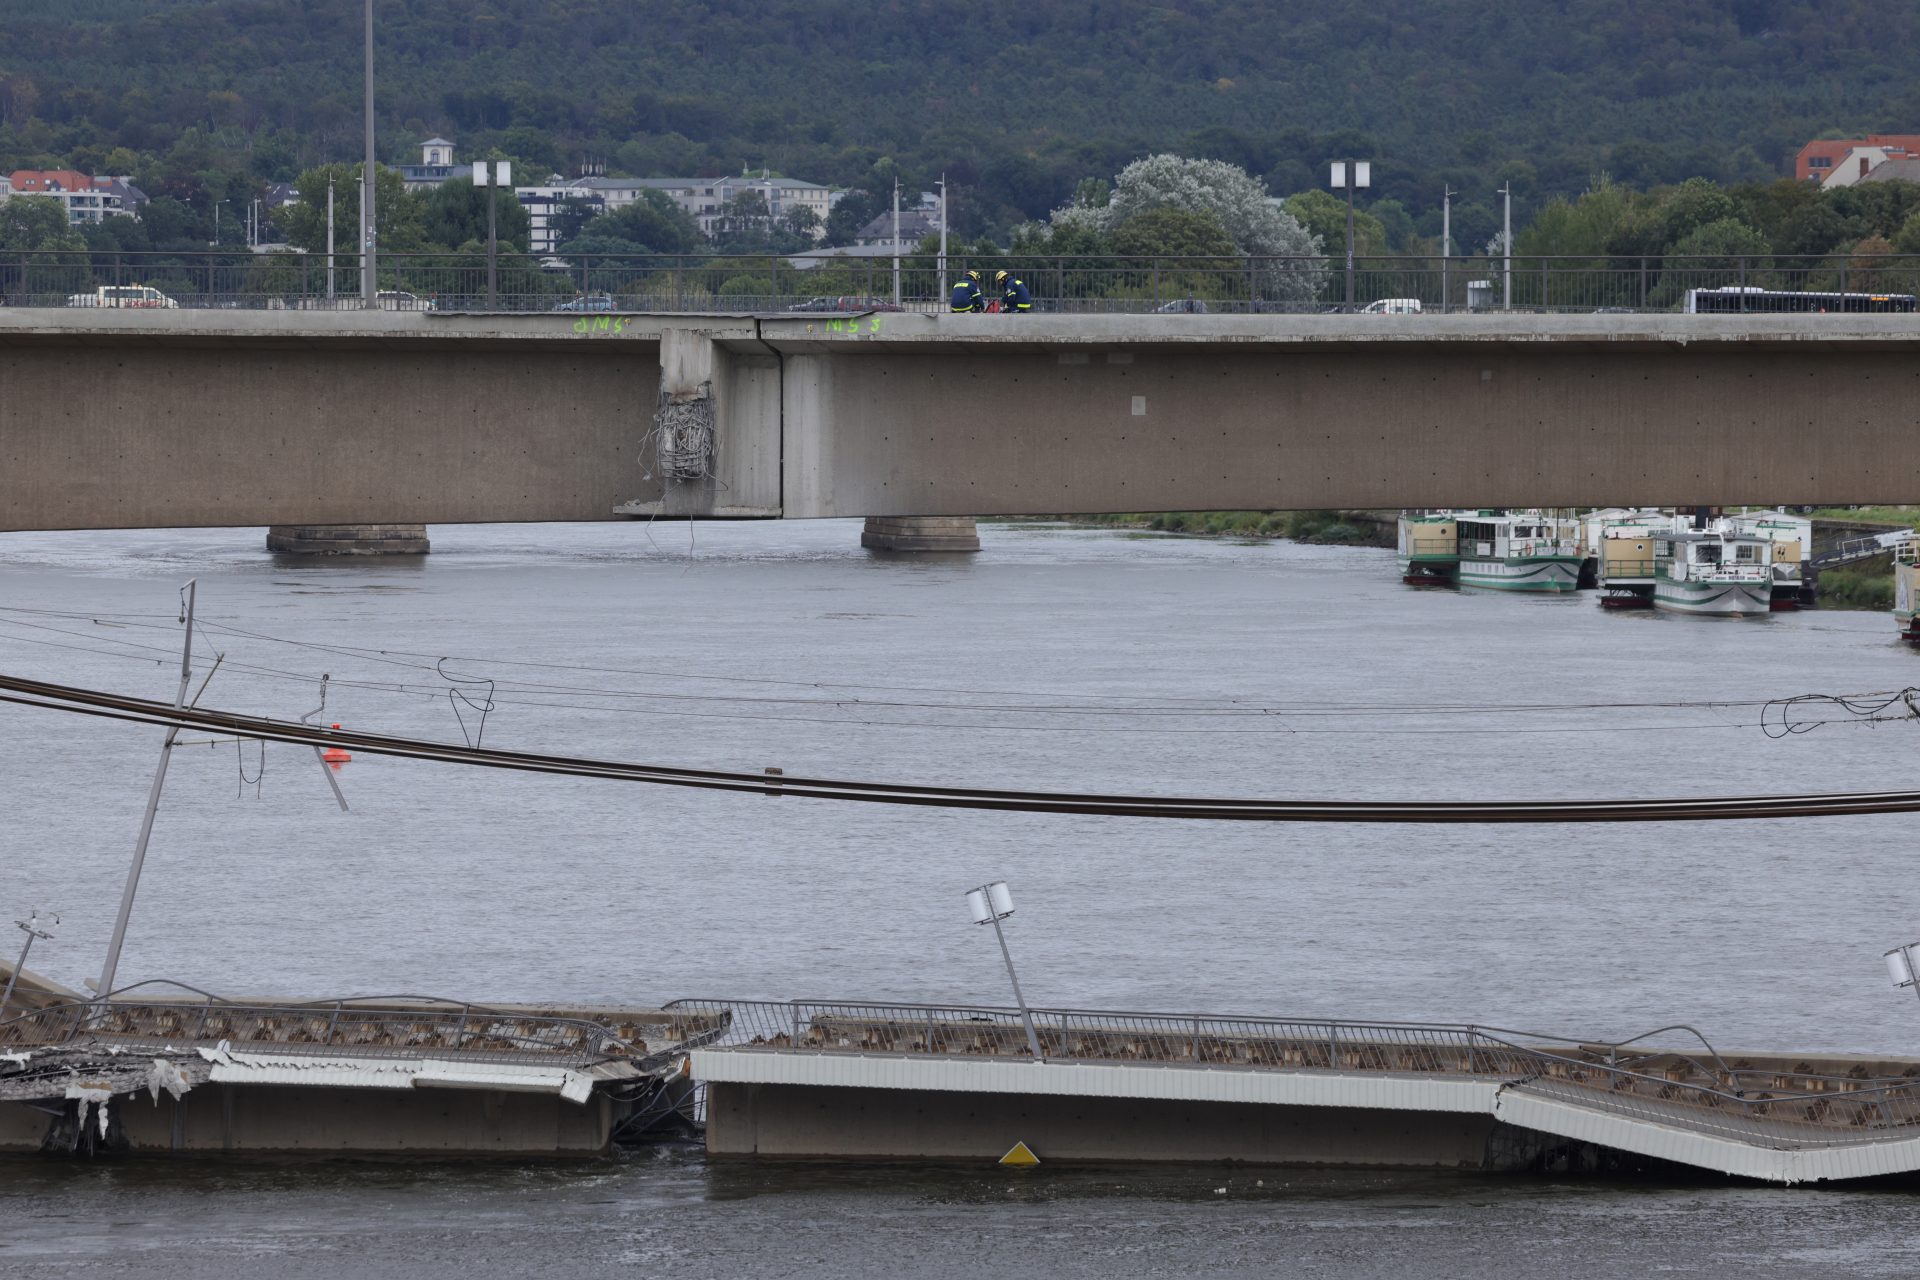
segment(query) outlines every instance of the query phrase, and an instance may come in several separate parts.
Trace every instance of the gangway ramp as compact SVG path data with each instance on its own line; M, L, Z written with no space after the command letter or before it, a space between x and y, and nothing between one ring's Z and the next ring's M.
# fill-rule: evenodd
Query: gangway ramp
M1032 1010L1041 1061L1033 1058L1018 1011L989 1007L686 1000L665 1007L724 1018L725 1033L690 1053L691 1074L707 1087L708 1147L714 1155L989 1158L1024 1140L1044 1159L1239 1160L1256 1163L1507 1169L1620 1166L1658 1160L1723 1174L1783 1183L1836 1181L1920 1170L1920 1060L1766 1053L1720 1054L1687 1028L1665 1028L1665 1038L1695 1043L1655 1049L1636 1041L1602 1043L1461 1024L1418 1024L1062 1009Z

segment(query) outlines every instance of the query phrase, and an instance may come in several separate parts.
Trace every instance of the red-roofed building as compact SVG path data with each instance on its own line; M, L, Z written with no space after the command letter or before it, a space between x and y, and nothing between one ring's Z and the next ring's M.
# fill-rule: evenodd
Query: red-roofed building
M12 195L43 195L60 200L66 208L70 224L95 223L110 215L131 215L133 211L128 202L128 195L137 190L111 178L97 178L70 169L49 171L25 170L11 172L6 181Z
M1825 182L1835 168L1856 148L1873 147L1883 148L1890 157L1920 156L1920 134L1910 135L1873 135L1860 139L1817 140L1804 145L1796 156L1795 175L1797 179Z

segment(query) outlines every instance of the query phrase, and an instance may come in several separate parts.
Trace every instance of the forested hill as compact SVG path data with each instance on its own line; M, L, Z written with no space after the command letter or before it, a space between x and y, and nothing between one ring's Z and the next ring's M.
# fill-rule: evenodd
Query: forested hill
M917 181L944 169L973 193L975 217L997 223L1063 203L1079 177L1108 174L1147 149L1174 148L1244 164L1280 194L1317 185L1332 154L1372 155L1381 194L1424 205L1444 180L1480 199L1505 177L1535 196L1579 189L1599 170L1635 185L1700 175L1739 181L1778 175L1802 140L1829 130L1920 130L1920 33L1866 0L886 0L376 0L383 156L399 163L417 138L444 132L468 152L491 146L528 164L571 172L583 154L602 158L613 172L737 171L744 165L841 182L858 180L887 155ZM0 166L74 157L101 160L117 145L150 159L189 143L215 160L238 153L258 176L284 178L319 160L352 158L358 148L361 3L352 0L0 0Z

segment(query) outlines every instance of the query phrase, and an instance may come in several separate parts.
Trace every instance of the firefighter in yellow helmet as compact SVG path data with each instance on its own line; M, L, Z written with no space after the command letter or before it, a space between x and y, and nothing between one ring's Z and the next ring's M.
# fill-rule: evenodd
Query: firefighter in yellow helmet
M986 300L981 284L980 271L968 270L952 289L950 308L953 313L964 313L985 312Z
M1031 311L1033 306L1031 294L1028 288L1019 277L1001 269L995 275L995 283L1002 291L1001 311L1008 313L1023 313Z

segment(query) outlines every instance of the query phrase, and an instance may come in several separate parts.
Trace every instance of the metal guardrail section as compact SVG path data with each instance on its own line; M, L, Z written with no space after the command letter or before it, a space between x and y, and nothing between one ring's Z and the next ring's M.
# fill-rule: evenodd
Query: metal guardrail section
M1028 284L1038 309L1065 312L1168 312L1285 313L1364 310L1371 301L1394 299L1399 316L1414 302L1424 311L1669 312L1681 309L1688 290L1722 290L1700 305L1718 314L1778 309L1754 296L1763 290L1804 295L1789 308L1802 313L1910 311L1920 284L1920 255L1581 256L1515 255L1512 259L1363 256L1355 260L1355 307L1346 306L1345 272L1338 257L951 256L944 276L937 257L910 251L900 256L900 304L907 310L947 310L941 286L967 267L1012 271ZM503 255L490 302L484 255L441 253L379 255L381 306L395 310L560 311L582 320L610 312L862 311L895 305L892 257L831 259L803 268L781 255ZM102 252L0 252L0 305L52 307L101 305L97 290L140 285L159 289L164 301L108 296L104 306L350 310L360 306L358 258L345 251L329 256L318 252Z
M657 1019L597 1020L488 1009L482 1006L372 1007L345 1002L293 1005L246 1004L215 1001L79 1003L48 1007L0 1023L0 1052L88 1043L129 1046L230 1044L235 1050L381 1059L432 1057L484 1062L513 1062L575 1067L613 1058L636 1060L676 1052L713 1039L725 1030L725 1012L679 1011Z
M1862 1063L1846 1074L1823 1074L1804 1061L1786 1069L1741 1058L1729 1063L1705 1044L1699 1055L1467 1025L1356 1022L1062 1009L1032 1009L1042 1055L1049 1062L1220 1069L1463 1076L1486 1079L1587 1108L1772 1148L1825 1147L1920 1138L1920 1065L1900 1075L1875 1075ZM901 1056L1031 1058L1018 1010L991 1007L681 999L662 1006L671 1011L730 1017L724 1032L704 1047L737 1051Z

